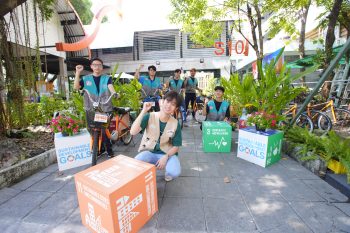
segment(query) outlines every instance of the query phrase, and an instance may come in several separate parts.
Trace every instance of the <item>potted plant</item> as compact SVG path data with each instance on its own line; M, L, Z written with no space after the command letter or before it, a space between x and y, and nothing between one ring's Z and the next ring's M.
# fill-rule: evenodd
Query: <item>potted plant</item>
M269 114L263 111L259 111L261 112L255 112L249 115L247 121L248 125L252 126L254 125L255 126L257 131L266 131L266 129L273 129L277 127L277 123L280 117L279 117L275 114Z
M73 135L78 133L80 130L83 124L81 121L73 119L72 117L64 116L59 116L53 119L52 120L50 126L52 132L57 133L61 132L62 134L62 136L73 136Z

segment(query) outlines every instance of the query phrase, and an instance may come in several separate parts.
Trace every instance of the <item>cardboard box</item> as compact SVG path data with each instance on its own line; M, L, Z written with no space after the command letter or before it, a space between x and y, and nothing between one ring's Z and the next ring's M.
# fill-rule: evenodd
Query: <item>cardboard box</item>
M75 175L75 181L79 204L81 214L82 222L90 231L100 233L131 232L137 232L158 210L156 179L156 169L154 165L140 161L121 155L119 155L102 163L85 170Z
M56 133L54 138L57 159L58 167L60 171L82 166L84 165L91 164L92 158L90 151L90 136L89 132L84 128L80 133L73 136L69 136L63 137L61 133Z
M230 152L231 150L232 126L227 123L222 121L204 121L202 124L202 131L203 135L202 138L203 144L203 148L204 152Z
M238 157L258 165L264 167L266 167L279 161L281 157L281 153L283 136L283 132L276 130L268 130L265 132L257 132L254 127L247 127L249 128L240 129L238 137L238 148L237 155Z

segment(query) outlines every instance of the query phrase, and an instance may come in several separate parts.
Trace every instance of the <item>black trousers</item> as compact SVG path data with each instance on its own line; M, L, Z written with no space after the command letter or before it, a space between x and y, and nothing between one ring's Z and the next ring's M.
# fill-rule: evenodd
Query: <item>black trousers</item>
M192 109L196 100L196 93L185 93L185 111L187 112L189 104L190 102L192 107ZM194 116L194 112L192 112L193 117Z

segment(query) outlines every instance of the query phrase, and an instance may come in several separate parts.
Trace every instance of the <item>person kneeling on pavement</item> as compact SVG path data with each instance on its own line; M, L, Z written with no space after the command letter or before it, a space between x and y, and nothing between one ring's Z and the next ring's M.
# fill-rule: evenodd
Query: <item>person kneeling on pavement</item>
M139 149L139 153L135 158L135 159L154 164L156 165L157 169L161 170L165 169L165 180L170 181L180 175L181 171L180 162L178 158L178 152L179 148L182 144L181 128L179 123L172 115L180 106L182 102L182 98L176 91L169 91L160 102L160 111L156 112L148 113L152 106L148 101L144 103L142 111L134 122L131 128L131 134L134 135L138 134L141 130L144 132Z
M209 101L206 97L205 102L205 106L203 110L203 115L206 116L206 121L229 121L230 117L230 106L228 101L223 100L224 91L225 91L224 87L220 86L217 86L214 88L215 92L215 99ZM199 127L202 129L202 126Z

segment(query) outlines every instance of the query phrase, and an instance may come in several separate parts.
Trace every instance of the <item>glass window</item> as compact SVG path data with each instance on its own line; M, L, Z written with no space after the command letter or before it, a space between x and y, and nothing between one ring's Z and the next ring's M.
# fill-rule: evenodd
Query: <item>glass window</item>
M167 36L149 37L144 37L143 40L143 48L144 52L153 51L176 50L175 49L175 35L171 36Z

